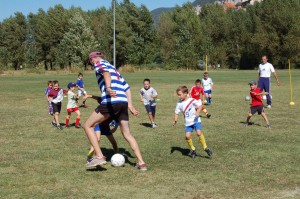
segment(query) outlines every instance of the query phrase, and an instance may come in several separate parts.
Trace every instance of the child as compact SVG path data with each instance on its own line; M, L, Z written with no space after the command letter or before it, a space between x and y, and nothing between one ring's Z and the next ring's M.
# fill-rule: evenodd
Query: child
M47 99L48 105L49 114L52 115L53 115L53 108L51 104L51 101L49 101L48 95L53 86L53 83L50 79L48 82L48 85L46 89L45 88L45 92L44 92Z
M53 80L53 89L51 89L48 95L48 101L51 101L51 104L53 108L54 117L54 121L52 121L52 125L55 127L56 127L61 130L63 129L60 124L59 121L59 116L61 109L62 103L61 103L64 97L64 94L67 94L68 91L63 89L59 88L59 83L56 79L54 82Z
M77 99L77 95L73 93L74 89L75 91L76 85L77 84L70 82L67 87L68 87L68 97L67 112L68 114L66 118L66 126L67 128L70 127L69 122L71 115L72 112L75 112L77 115L75 124L75 128L81 128L80 123L80 111L76 103Z
M205 98L203 87L201 85L201 80L199 79L198 78L195 82L195 86L192 87L190 91L190 96L195 99L198 100L200 100L200 94L201 94L204 102ZM202 111L206 114L207 118L210 118L211 116L212 115L208 113L208 112L204 106L202 106Z
M173 126L177 123L178 117L178 115L181 111L183 113L185 122L185 130L186 140L190 148L190 152L189 155L193 159L196 155L196 151L191 138L191 134L194 129L196 130L196 133L203 148L209 157L211 157L213 153L212 152L207 146L206 143L204 136L201 131L202 130L202 126L201 121L199 115L202 105L201 99L197 100L188 97L188 88L185 86L181 86L177 88L176 92L179 99L175 111Z
M249 83L250 87L250 95L252 99L252 101L249 113L245 125L248 126L249 124L250 119L257 111L258 113L258 115L262 115L267 125L266 127L270 129L270 125L267 117L264 111L264 109L261 95L266 95L269 93L267 92L261 92L261 88L257 88L257 84L255 80L251 80Z
M203 86L206 99L206 101L203 101L208 105L212 104L211 103L212 92L213 88L213 82L211 78L209 77L208 76L208 72L205 72L203 75L202 84Z
M78 86L78 99L82 96L86 95L86 92L84 88L83 75L84 74L80 73L78 75L77 83L76 81L76 86ZM88 107L86 105L86 100L83 100L81 107L86 107L84 108Z
M157 127L157 125L155 122L155 118L156 106L155 97L156 99L158 95L156 91L150 84L150 79L145 78L143 84L144 82L144 86L140 91L140 101L143 102L149 117L152 127L153 128Z

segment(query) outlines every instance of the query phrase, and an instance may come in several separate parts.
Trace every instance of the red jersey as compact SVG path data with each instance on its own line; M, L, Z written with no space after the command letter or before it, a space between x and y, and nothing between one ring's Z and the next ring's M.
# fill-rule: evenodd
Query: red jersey
M250 91L250 95L252 99L251 107L252 106L259 106L263 105L262 99L261 95L255 95L255 93L261 93L261 89L259 88L255 88L257 89L254 89Z
M191 97L197 100L201 99L200 98L200 94L202 94L202 97L204 95L204 91L203 87L200 87L194 86L191 88L191 92L189 93L191 93Z

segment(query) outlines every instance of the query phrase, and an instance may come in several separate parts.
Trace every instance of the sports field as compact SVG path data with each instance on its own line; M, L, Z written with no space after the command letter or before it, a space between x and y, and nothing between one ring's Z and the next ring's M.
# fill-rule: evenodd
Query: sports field
M89 198L112 199L126 198L160 199L237 198L241 199L246 198L300 198L300 71L293 71L293 86L295 106L290 107L289 82L288 71L278 71L281 86L272 85L273 107L266 112L271 124L271 130L267 129L261 116L256 115L252 118L253 126L243 127L249 107L249 101L245 101L245 96L249 95L248 80L257 79L257 71L210 71L215 87L213 94L212 105L207 107L212 116L208 119L202 116L203 131L208 145L214 152L213 159L204 158L205 153L194 135L193 139L198 155L194 160L187 156L189 150L185 140L182 116L175 128L171 127L177 99L174 92L179 85L192 86L196 78L201 78L203 72L142 72L122 74L130 85L135 106L140 112L139 117L131 117L131 129L139 144L148 167L148 171L143 173L134 168L135 159L129 146L123 139L119 130L114 134L120 147L127 156L125 167L115 168L108 163L102 169L86 170L84 165L89 144L83 129L68 128L61 131L51 126L52 117L48 115L47 104L44 93L48 80L59 79L61 87L66 88L67 83L76 80L78 74L47 74L39 75L33 74L0 76L0 111L1 115L0 138L0 198ZM158 91L160 101L157 102L157 122L159 127L155 129L147 127L148 119L143 105L139 100L139 92L145 77L150 78L152 86ZM91 94L99 94L94 73L84 73L85 89ZM88 100L86 109L81 109L83 123L96 106L96 101ZM104 153L109 159L113 153L110 143L103 136L101 144ZM67 99L64 98L60 123L65 123ZM71 122L75 122L75 115L72 115Z

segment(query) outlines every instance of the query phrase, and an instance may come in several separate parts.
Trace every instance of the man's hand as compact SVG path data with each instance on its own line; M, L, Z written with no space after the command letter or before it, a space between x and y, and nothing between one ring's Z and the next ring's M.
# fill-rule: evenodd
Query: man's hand
M139 113L133 106L128 106L128 108L132 115L136 116L140 114Z

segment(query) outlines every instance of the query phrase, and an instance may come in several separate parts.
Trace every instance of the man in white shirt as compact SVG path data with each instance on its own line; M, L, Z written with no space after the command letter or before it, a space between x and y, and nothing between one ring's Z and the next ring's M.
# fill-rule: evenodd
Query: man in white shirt
M258 88L259 88L264 91L269 93L267 96L267 107L270 108L271 108L271 104L270 89L270 81L271 73L273 73L276 80L278 87L280 85L278 77L276 72L272 64L268 62L268 59L266 55L263 55L262 58L262 62L259 66L258 73Z

